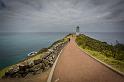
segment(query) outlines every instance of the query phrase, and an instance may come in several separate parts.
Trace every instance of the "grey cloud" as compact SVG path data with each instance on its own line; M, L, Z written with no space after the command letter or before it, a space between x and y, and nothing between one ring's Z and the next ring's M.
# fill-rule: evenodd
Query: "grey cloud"
M105 6L106 6L106 11L109 11L111 13L105 18L110 19L119 21L120 20L124 20L124 0L113 0L115 1L111 0L105 0L107 1L103 0L101 1L105 1L106 2L99 3L102 4L103 3L104 5ZM104 3L105 3L108 5L105 5ZM97 1L98 0L96 0L96 1Z
M102 29L106 28L105 29L104 31L111 31L110 28L113 29L111 28L115 29L112 31L118 31L114 26L120 27L123 29L120 31L124 31L123 24L122 25L124 18L124 8L124 1L122 0L4 0L4 2L1 2L1 0L0 1L0 4L5 4L6 8L1 10L0 13L0 29L5 28L2 30L15 31L47 31L47 29L54 31L59 31L63 30L64 31L68 31L73 27L77 25L81 25L80 26L85 29L82 31L87 31L89 30L85 28L90 28L94 29L92 31L97 31L99 30L95 30L96 28L102 31ZM101 24L101 28L100 26Z
M5 8L6 8L6 7L5 3L1 0L0 1L0 9Z

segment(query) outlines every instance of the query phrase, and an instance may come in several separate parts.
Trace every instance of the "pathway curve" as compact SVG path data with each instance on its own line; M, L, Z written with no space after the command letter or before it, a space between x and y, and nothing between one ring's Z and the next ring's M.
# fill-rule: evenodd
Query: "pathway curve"
M77 45L76 45L74 37L73 39L72 37L70 41L64 49L59 58L54 71L52 78L52 82L124 82L124 77L119 75L113 71L103 65L90 57L82 51L81 51Z

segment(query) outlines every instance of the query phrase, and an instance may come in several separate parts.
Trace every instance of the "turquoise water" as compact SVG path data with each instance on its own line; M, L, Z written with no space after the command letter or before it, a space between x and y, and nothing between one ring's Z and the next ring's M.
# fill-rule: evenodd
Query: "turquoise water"
M28 56L27 55L27 54L33 51L37 51L41 49L41 48L45 48L49 46L55 41L57 41L57 40L62 38L68 34L69 33L55 32L44 32L40 33L40 32L38 33L0 33L0 68L4 68L4 67L14 64L18 62ZM109 43L115 43L117 39L120 43L124 43L124 39L123 37L124 33L117 33L111 32L113 33L105 32L107 33L101 32L87 32L83 33L93 38L103 41L105 41Z
M48 33L0 33L0 68L2 68L8 66L12 64L14 64L18 62L28 56L27 55L27 54L33 51L37 51L41 49L41 48L45 48L51 45L51 44L59 39L60 39L67 35L69 33L56 33L58 32L54 33L50 32Z

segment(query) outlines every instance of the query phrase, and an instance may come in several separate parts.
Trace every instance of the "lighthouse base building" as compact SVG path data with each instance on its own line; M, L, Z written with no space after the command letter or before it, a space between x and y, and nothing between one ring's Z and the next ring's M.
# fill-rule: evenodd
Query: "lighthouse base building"
M76 29L76 35L77 35L81 34L79 32L79 26L77 26Z

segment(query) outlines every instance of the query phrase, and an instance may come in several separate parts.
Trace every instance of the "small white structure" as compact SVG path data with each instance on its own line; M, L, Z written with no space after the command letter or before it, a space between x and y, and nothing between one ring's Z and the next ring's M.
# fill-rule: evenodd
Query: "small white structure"
M37 52L31 52L27 55L30 56L37 54Z
M79 28L81 27L77 26L76 29L76 35L78 35L80 34L79 31L80 33Z

